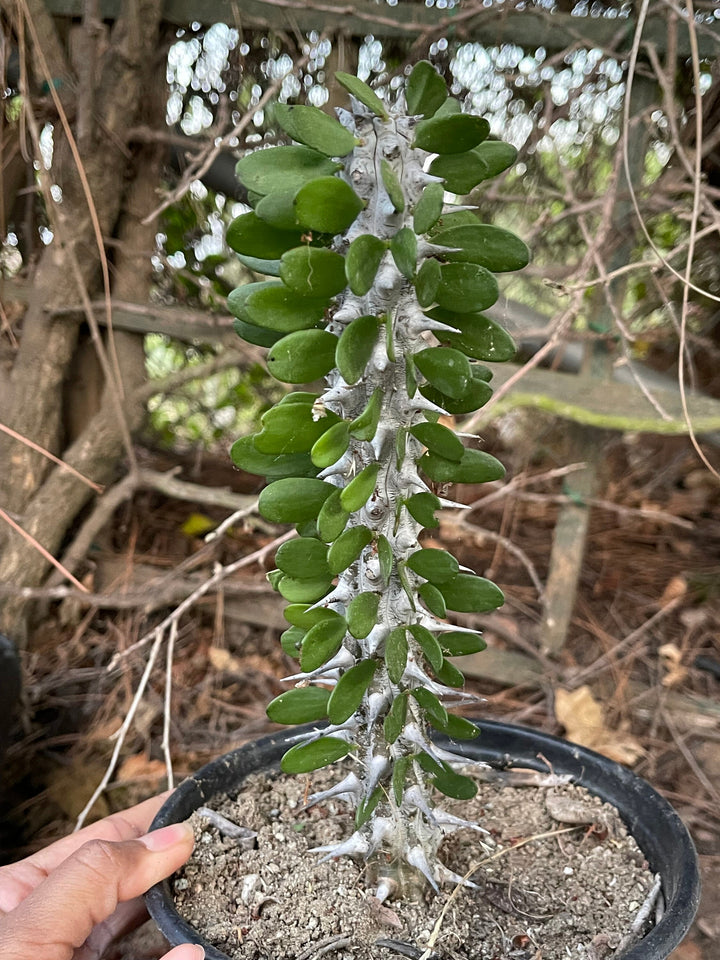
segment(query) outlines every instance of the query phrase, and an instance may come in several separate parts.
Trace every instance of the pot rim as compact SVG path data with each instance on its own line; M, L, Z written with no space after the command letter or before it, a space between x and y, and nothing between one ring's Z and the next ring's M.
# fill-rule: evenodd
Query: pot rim
M523 766L538 770L569 774L589 792L616 806L625 824L649 862L651 869L661 877L666 913L645 937L622 954L622 960L664 960L681 941L690 926L699 905L700 885L697 854L688 830L672 806L651 785L627 768L592 750L532 728L486 719L472 718L480 727L480 736L474 741L451 741L441 734L433 737L437 743L469 756L480 756L496 768ZM152 821L150 831L184 819L218 793L236 789L249 774L264 769L277 769L288 740L304 730L319 729L324 725L317 723L286 729L245 744L208 763L178 786ZM149 914L171 944L200 943L205 947L207 960L229 960L228 956L207 942L180 916L175 905L168 878L153 886L144 896Z

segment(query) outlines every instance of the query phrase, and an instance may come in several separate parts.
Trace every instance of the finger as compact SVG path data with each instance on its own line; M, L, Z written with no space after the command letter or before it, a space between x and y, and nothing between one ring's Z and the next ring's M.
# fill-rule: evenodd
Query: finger
M153 819L171 791L167 791L124 811L118 812L52 844L18 863L0 867L0 913L12 910L59 865L87 842L93 840L121 841L139 838L146 833Z
M74 951L86 941L95 926L107 919L121 902L132 900L180 867L190 855L193 844L192 829L186 824L174 824L135 840L120 842L93 840L85 844L67 859L13 911L4 917L0 926L0 956L5 960L71 960Z
M204 960L205 955L205 951L203 947L199 945L184 944L173 949L162 957L161 960Z

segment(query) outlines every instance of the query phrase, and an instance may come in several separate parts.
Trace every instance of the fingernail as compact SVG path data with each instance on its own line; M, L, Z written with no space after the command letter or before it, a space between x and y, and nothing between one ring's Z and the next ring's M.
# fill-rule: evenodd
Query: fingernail
M200 945L191 945L189 944L184 946L182 954L182 960L204 960L205 956L205 949Z
M151 852L157 852L164 851L178 844L187 842L187 840L193 838L193 830L189 823L185 822L181 822L167 826L151 832L140 838L140 842Z

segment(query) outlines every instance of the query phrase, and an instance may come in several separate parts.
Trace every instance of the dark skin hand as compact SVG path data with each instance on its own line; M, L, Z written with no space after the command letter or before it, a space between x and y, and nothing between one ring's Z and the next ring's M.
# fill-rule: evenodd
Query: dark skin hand
M4 960L99 960L107 947L114 939L134 928L147 916L141 897L152 885L177 870L190 856L193 845L192 830L185 824L175 824L147 834L150 824L166 797L166 793L99 821L14 864L0 867L0 957ZM203 947L184 944L169 951L161 960L203 960Z

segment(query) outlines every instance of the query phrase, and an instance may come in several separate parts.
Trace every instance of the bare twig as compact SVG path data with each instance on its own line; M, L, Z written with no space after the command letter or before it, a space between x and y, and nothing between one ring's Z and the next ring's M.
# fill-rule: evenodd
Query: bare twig
M307 62L309 58L308 53L298 61L291 70L274 81L266 90L256 105L251 106L233 129L216 143L208 146L188 168L181 181L159 206L144 218L142 224L148 224L154 220L166 209L184 196L192 183L197 179L201 179L211 166L217 156L235 140L251 122L254 115L266 105L280 90L287 74L295 70L301 69Z
M165 690L164 695L163 730L161 746L165 761L166 769L167 788L171 791L175 787L172 760L170 749L170 734L173 680L172 675L172 670L175 646L178 632L178 620L173 620L170 626L166 650Z
M213 575L195 590L167 617L158 626L132 645L114 656L108 665L107 670L112 671L124 660L130 655L147 645L153 638L157 630L166 630L173 620L178 619L196 603L198 599L237 570L263 560L269 554L275 551L281 544L297 535L296 531L292 530L282 535L263 547L233 563L218 569Z
M7 524L21 536L50 563L58 570L63 577L71 581L77 589L84 593L89 593L88 589L78 580L44 547L30 534L26 531L10 517L6 511L0 508L0 519L4 520Z
M40 445L18 433L0 422L0 430L9 436L39 453L69 472L75 476L82 482L98 493L102 493L104 488L98 484L86 477L73 467L62 460Z
M115 744L111 758L100 782L76 820L75 831L80 829L98 799L102 794L109 783L116 766L128 732L131 726L138 708L142 701L143 695L162 645L165 635L164 629L160 626L149 636L153 641L149 656L132 701L121 726L115 735Z
M657 624L668 616L679 607L683 599L682 597L675 597L637 628L616 644L613 649L602 655L589 666L573 676L569 682L569 686L574 689L586 682L591 677L611 666L621 652L633 646L634 643L648 632L654 629Z

